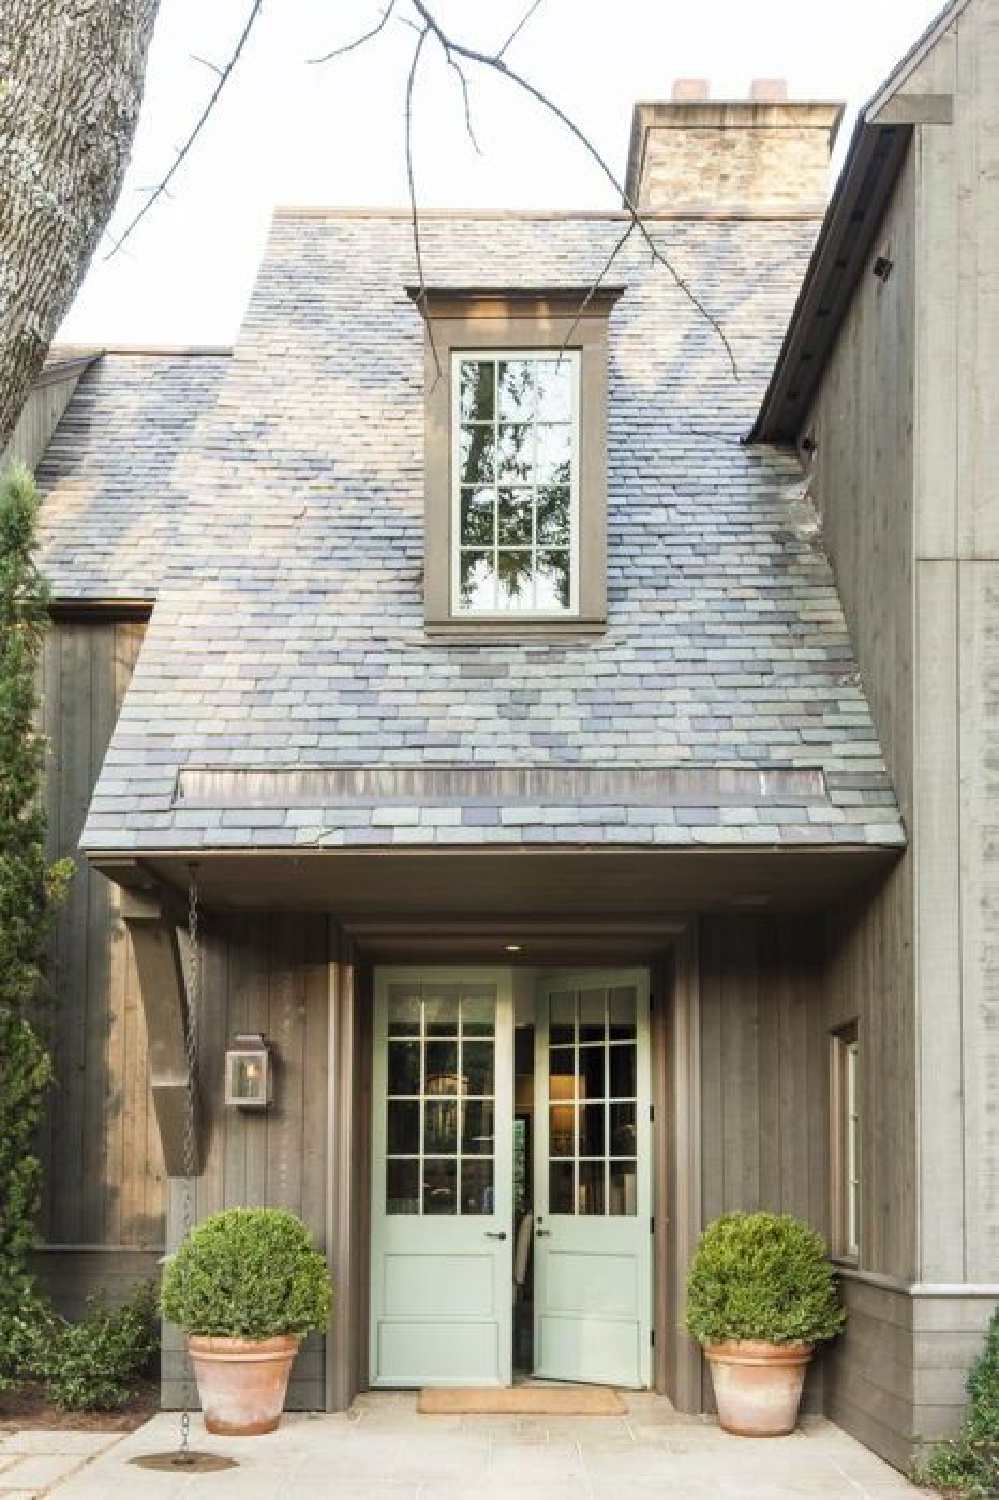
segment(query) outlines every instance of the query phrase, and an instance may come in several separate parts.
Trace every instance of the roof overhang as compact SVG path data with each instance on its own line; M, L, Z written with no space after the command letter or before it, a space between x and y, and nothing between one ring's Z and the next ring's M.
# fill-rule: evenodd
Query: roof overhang
M858 117L845 162L824 219L761 409L747 441L792 444L799 437L855 286L867 259L917 125L952 123L954 98L947 94L921 94L910 86L921 63L966 7L970 0L950 0L891 72Z
M382 919L597 919L662 920L663 915L718 910L819 910L876 882L899 857L899 848L824 845L797 848L707 849L589 848L550 850L499 847L465 850L387 849L225 852L171 850L138 855L93 855L90 860L105 876L134 891L174 891L183 904L193 866L204 906L217 911L255 910L326 911L344 923Z

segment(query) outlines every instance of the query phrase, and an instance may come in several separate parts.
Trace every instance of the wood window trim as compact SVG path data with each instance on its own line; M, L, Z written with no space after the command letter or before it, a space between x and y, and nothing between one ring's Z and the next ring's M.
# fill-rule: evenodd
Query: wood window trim
M424 580L425 620L428 635L467 642L562 640L593 636L606 630L608 318L623 287L603 287L591 296L589 287L505 290L482 288L408 289L411 299L424 306L434 337L425 331L425 557ZM452 382L450 376L453 352L467 350L560 349L568 338L568 347L578 352L580 367L578 566L578 612L528 619L498 615L479 617L452 613L451 572L452 534Z
M856 1019L837 1028L830 1034L830 1186L831 1190L830 1219L832 1259L847 1266L856 1267L860 1264L860 1237L863 1229L858 1221L856 1227L857 1244L850 1244L848 1197L851 1185L847 1181L849 1154L847 1107L847 1072L850 1050L859 1046L859 1027ZM860 1152L861 1146L858 1138L857 1147L859 1176L861 1168Z

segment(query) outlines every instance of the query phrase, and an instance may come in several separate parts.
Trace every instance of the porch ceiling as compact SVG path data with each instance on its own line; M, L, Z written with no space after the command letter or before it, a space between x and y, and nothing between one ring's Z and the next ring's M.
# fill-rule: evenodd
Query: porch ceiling
M303 853L163 853L136 858L106 857L94 859L97 868L119 884L140 890L156 887L185 892L193 858L204 905L217 910L319 910L334 913L343 922L368 919L542 918L621 917L661 920L665 915L724 909L814 910L877 880L898 857L897 851L867 847L834 848L735 850L580 849L576 850L496 849L485 851L318 851Z

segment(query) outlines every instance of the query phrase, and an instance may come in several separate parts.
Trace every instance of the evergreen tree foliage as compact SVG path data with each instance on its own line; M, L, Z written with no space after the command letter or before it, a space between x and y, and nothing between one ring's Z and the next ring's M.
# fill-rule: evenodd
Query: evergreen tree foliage
M32 1020L41 987L47 932L72 872L72 861L47 862L45 854L46 821L41 796L45 741L37 729L37 667L47 621L47 591L33 558L38 502L33 480L24 467L14 467L0 482L0 1381L5 1377L4 1356L15 1340L6 1336L19 1309L33 1294L27 1259L33 1243L39 1199L40 1164L34 1150L37 1127L52 1067Z

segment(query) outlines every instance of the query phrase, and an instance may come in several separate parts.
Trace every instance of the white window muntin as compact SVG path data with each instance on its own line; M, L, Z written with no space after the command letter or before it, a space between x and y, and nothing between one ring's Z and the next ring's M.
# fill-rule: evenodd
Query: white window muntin
M845 1114L844 1123L844 1237L846 1254L852 1257L859 1256L860 1181L859 1140L858 1075L859 1045L854 1038L844 1044L843 1065L844 1072L843 1105Z
M579 465L580 443L580 351L536 348L472 348L452 350L450 443L451 461L450 588L452 615L480 619L496 618L514 621L571 617L579 614ZM569 606L538 611L498 606L491 609L462 607L461 598L461 501L462 485L461 462L461 366L463 361L496 363L516 360L567 364L570 370L570 389ZM500 425L497 401L493 419L495 433ZM504 550L494 541L493 552ZM533 554L541 550L535 544Z

